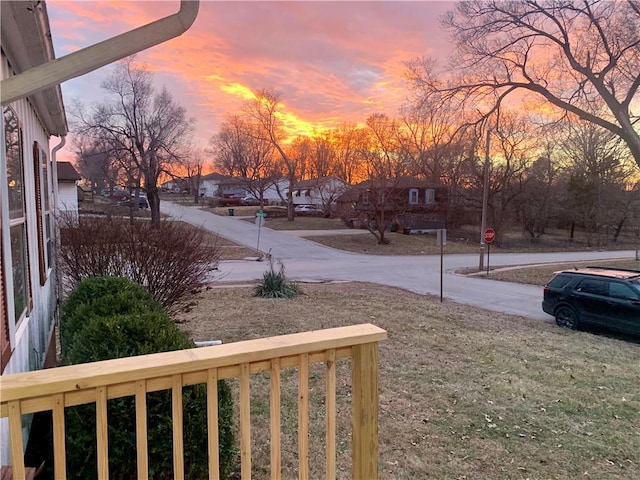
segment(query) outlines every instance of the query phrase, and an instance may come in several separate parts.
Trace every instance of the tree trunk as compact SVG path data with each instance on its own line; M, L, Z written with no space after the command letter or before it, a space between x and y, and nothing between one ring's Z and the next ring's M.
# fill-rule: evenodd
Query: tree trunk
M289 188L287 194L287 215L288 221L293 221L294 219L293 191L293 186L295 181L295 177L291 174L291 170L290 168L289 183Z
M618 223L615 228L612 240L613 243L617 243L620 234L626 220L626 217L623 217Z
M152 187L147 189L147 196L150 208L151 214L151 225L156 228L160 228L160 208L159 210L160 202L159 193L157 187Z

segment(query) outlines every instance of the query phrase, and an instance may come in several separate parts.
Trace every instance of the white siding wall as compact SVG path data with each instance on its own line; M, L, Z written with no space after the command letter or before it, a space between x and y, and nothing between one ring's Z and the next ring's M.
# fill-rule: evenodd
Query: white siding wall
M50 205L53 206L53 180L49 139L31 105L26 99L14 102L10 105L16 113L20 122L23 136L24 184L26 207L27 244L29 255L29 270L32 307L27 311L27 315L20 319L16 326L12 320L14 316L14 308L11 252L7 192L6 160L4 141L4 124L2 120L0 167L0 195L2 230L2 245L7 293L6 297L9 317L11 343L13 353L3 374L17 373L41 368L52 330L55 311L55 273L53 267L47 270L47 277L44 285L40 285L38 245L38 234L36 220L36 201L33 147L34 141L38 142L41 150L47 152L49 179L47 187L49 191ZM0 422L0 465L10 465L8 436L5 422ZM2 75L4 79L7 74L6 58L2 57ZM30 419L25 417L25 436L28 430Z
M59 182L58 187L58 209L61 211L73 212L73 213L77 214L78 208L78 202L77 187L75 182L63 181L65 182Z
M205 180L201 182L200 191L202 194L203 192L205 197L213 197L219 195L218 188L218 181Z

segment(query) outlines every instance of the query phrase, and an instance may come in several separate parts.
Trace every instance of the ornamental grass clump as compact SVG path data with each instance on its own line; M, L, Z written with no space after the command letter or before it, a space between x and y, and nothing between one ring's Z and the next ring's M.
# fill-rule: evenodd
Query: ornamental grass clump
M272 259L270 259L270 267L268 271L264 272L262 281L257 284L254 289L255 296L267 298L293 298L301 292L297 284L288 280L285 274L285 269L283 264L279 262L279 269L276 271L274 267L274 263Z

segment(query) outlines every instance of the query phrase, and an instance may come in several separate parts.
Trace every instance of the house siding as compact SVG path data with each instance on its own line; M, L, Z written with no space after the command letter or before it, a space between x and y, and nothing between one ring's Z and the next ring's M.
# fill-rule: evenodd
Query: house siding
M78 202L77 187L76 182L59 182L58 187L58 207L60 211L72 212L72 213L76 214L78 210Z
M0 177L1 184L0 195L2 231L1 241L5 286L5 295L12 353L2 374L18 373L42 368L54 335L54 322L56 310L56 284L55 265L49 265L45 272L45 281L41 284L36 202L36 185L33 148L34 142L38 142L40 149L47 153L47 188L52 210L54 199L54 177L48 135L31 103L26 99L21 99L8 105L18 117L22 132L23 176L25 200L26 240L28 255L29 288L31 293L31 306L27 308L27 312L16 325L14 311L12 261L9 212L8 207L7 164L5 142L4 121L2 122L0 169L4 174ZM9 446L6 418L0 424L0 465L10 465ZM2 54L2 78L7 78L9 70L6 56ZM23 435L26 440L31 418L25 415Z

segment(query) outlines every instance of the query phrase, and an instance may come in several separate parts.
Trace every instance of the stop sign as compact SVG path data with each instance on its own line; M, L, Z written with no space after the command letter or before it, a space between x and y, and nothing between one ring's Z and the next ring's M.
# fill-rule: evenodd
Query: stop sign
M487 228L484 232L483 237L485 242L487 243L491 243L494 241L495 237L495 230L491 228Z

